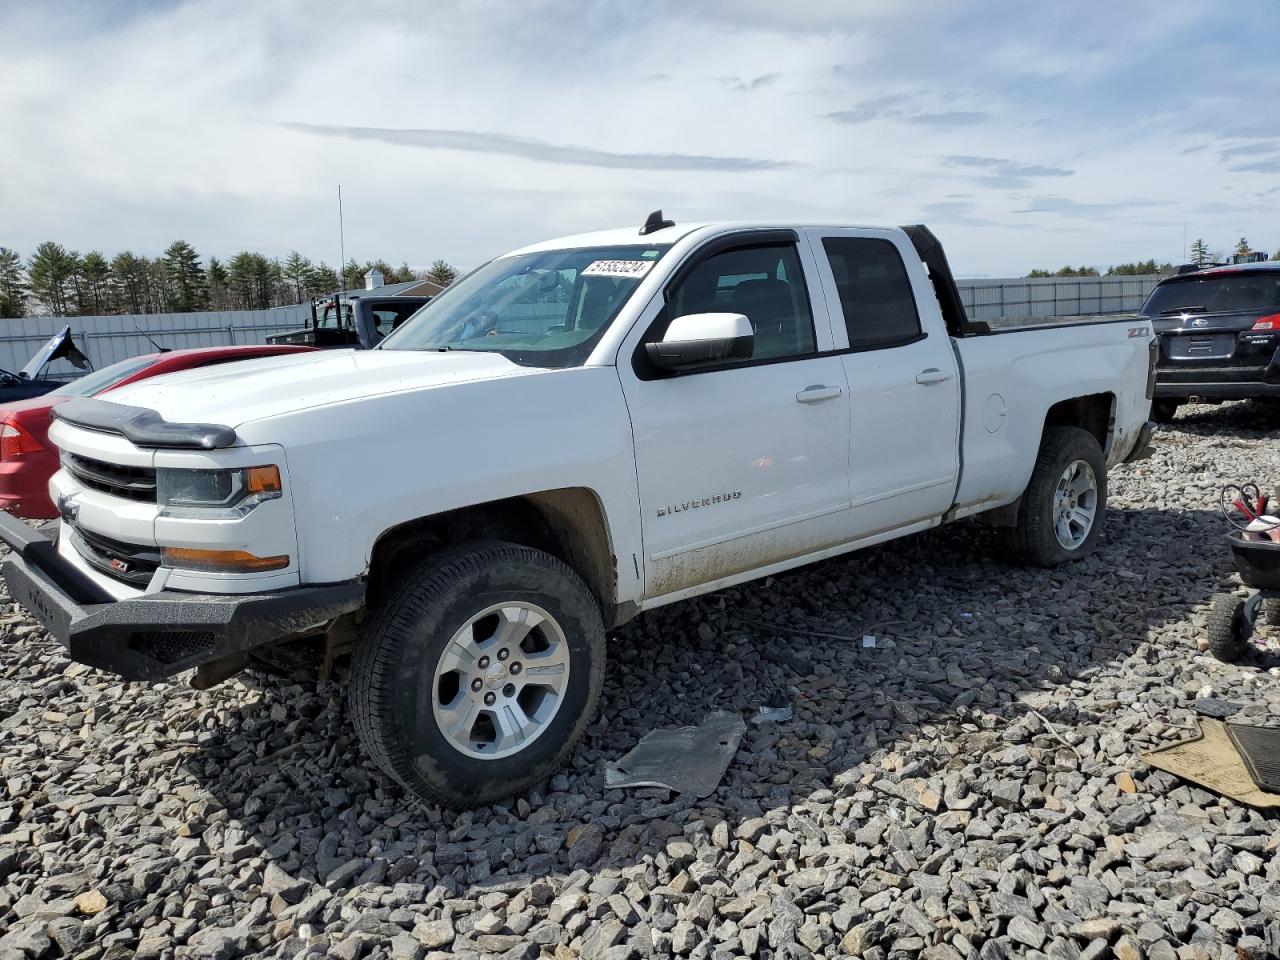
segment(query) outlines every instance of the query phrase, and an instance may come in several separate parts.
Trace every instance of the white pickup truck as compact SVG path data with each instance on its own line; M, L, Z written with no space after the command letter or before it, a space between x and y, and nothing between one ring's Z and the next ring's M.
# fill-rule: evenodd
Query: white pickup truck
M643 226L553 240L500 256L458 281L372 351L324 351L172 375L57 407L51 436L62 455L50 489L63 517L54 538L0 514L8 588L78 660L131 679L156 679L194 668L199 688L228 677L280 643L323 636L326 662L352 649L349 705L362 742L382 769L421 797L454 805L486 803L545 779L566 757L593 715L605 670L605 631L648 609L978 514L1006 529L1013 548L1033 564L1052 565L1090 552L1105 518L1108 467L1143 455L1149 439L1154 357L1151 324L1134 319L993 331L966 318L941 249L928 229L674 224L655 213Z

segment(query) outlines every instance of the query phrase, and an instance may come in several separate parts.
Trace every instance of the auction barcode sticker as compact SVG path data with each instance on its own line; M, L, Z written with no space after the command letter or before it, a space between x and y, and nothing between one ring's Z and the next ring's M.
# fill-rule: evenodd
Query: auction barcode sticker
M582 270L581 276L609 276L623 278L640 278L646 275L653 265L653 261L639 260L597 260Z

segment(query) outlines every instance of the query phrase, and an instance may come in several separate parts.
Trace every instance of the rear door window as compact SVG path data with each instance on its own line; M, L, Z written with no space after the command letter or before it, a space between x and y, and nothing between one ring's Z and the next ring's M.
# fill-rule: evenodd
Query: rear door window
M825 237L822 242L834 277L851 350L872 350L902 345L921 339L923 335L919 316L904 263L893 243L881 239L857 237Z

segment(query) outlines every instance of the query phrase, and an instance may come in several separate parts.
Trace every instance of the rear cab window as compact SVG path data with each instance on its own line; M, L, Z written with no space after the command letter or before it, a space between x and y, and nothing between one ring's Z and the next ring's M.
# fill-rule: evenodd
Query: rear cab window
M863 237L823 237L822 245L831 269L848 336L850 351L883 349L916 342L924 336L917 307L905 266L896 246L887 240Z

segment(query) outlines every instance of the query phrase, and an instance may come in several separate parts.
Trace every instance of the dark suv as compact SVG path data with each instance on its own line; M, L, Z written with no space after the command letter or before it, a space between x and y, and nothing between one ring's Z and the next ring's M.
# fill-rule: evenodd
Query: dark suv
M1280 398L1280 261L1208 268L1166 278L1156 286L1141 309L1141 315L1151 320L1160 340L1153 418L1161 422L1171 421L1179 404L1193 400L1210 402L1251 398Z

